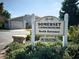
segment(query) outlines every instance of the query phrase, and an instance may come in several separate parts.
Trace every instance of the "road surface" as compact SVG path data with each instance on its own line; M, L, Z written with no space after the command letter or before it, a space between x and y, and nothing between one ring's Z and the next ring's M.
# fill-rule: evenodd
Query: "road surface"
M0 30L0 50L4 48L5 46L13 41L12 36L15 35L26 35L30 34L30 31L28 31L24 29L19 29L17 30Z

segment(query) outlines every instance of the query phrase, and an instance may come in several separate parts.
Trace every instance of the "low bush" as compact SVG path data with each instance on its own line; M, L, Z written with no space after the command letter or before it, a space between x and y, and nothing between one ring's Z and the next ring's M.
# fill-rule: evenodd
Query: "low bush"
M27 35L26 40L26 41L30 41L31 39L31 35ZM35 35L35 40L38 41L40 37L40 35Z
M69 36L68 34L69 37L68 41L71 42L73 42L75 44L79 44L79 27L73 26L72 25L69 29Z
M27 35L26 40L26 41L30 41L31 39L31 35Z
M22 58L20 56L20 52L21 54L21 56L24 56L22 55L24 51L24 49L22 48L19 49L11 51L10 52L6 54L6 59L20 59L20 58L22 59L23 59L23 57ZM18 56L18 58L15 57Z
M47 42L43 43L43 42L37 42L35 43L36 46L33 49L31 44L27 45L25 48L19 48L19 49L16 49L9 52L7 55L6 59L63 59L63 53L64 53L64 51L63 48L61 47L61 44L59 45L59 43L55 43L53 44L53 43L49 43L49 42L48 43ZM59 46L58 45L59 45Z
M69 44L65 51L64 59L77 59L75 58L79 56L79 44L75 44L71 43L72 44ZM77 55L78 53L78 56ZM79 58L78 58L78 59L79 59Z
M24 44L16 42L13 42L6 47L6 48L9 47L9 49L5 52L10 53L12 51L14 51L18 49L24 48L26 46Z
M79 55L76 55L79 54L79 44L73 44L73 43L69 43L68 47L66 49L62 47L62 44L60 42L50 43L50 42L37 42L35 43L36 46L33 49L31 44L28 44L24 46L23 44L22 45L19 45L20 47L17 47L19 43L20 44L19 42L17 45L16 43L14 44L14 43L10 44L9 48L10 47L10 51L6 54L6 59L76 59L76 57L78 57ZM18 48L15 48L15 46ZM12 46L14 46L12 47ZM16 44L16 45L15 44ZM77 59L78 59L78 58Z
M38 41L40 37L40 35L35 35L35 40Z

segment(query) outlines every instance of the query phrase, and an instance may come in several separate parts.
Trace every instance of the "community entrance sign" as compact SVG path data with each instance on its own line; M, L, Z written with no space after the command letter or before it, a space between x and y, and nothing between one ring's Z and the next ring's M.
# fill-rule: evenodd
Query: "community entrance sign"
M48 19L50 20L43 20L37 21L35 27L36 25L36 34L43 35L63 35L63 30L64 24L63 23L65 22L57 20L55 19L56 20L52 20Z
M39 21L35 21L35 16L36 15L32 14L32 37L31 41L33 45L34 46L35 46L34 41L35 43L35 34L44 35L56 35L54 36L58 35L62 35L63 37L63 47L67 46L67 40L68 26L68 14L65 14L64 19L65 20L61 21L57 19L52 19L54 20L48 19L49 20L41 19ZM43 36L43 38L44 38L44 37ZM46 39L46 38L45 37L45 39ZM50 37L50 39L51 39L51 38Z

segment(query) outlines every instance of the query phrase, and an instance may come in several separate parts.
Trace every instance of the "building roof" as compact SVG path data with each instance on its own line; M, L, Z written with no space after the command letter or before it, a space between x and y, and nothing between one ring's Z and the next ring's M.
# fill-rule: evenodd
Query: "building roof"
M21 19L22 21L23 17L24 16L20 16L20 17L11 18L10 20L20 20Z
M24 17L28 17L26 18L31 17L31 15L23 15L25 16L16 17L9 20L16 20L14 21L20 20L18 21L23 20ZM35 19L40 19L40 17L39 16L35 16Z
M38 21L44 19L48 20L48 19L52 20L55 19L59 20L57 17L53 16L45 16L43 17L35 16L36 21ZM25 16L16 17L9 20L16 20L14 21L20 20L18 21L23 20L24 17L28 18L29 17L30 19L31 15L23 15Z

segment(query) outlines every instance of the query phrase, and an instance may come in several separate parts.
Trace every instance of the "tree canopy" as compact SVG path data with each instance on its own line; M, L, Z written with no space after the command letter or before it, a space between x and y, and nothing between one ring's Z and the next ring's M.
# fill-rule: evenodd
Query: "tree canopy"
M5 17L7 19L11 18L10 17L10 13L6 10L5 11L2 1L0 4L0 16Z
M0 4L0 29L5 28L5 23L7 23L7 22L10 17L10 13L6 10L5 11L2 1Z
M62 7L60 11L60 17L59 15L60 19L64 19L64 14L67 13L69 14L69 26L76 25L78 25L79 23L79 12L78 3L79 5L78 0L64 0L62 4Z

